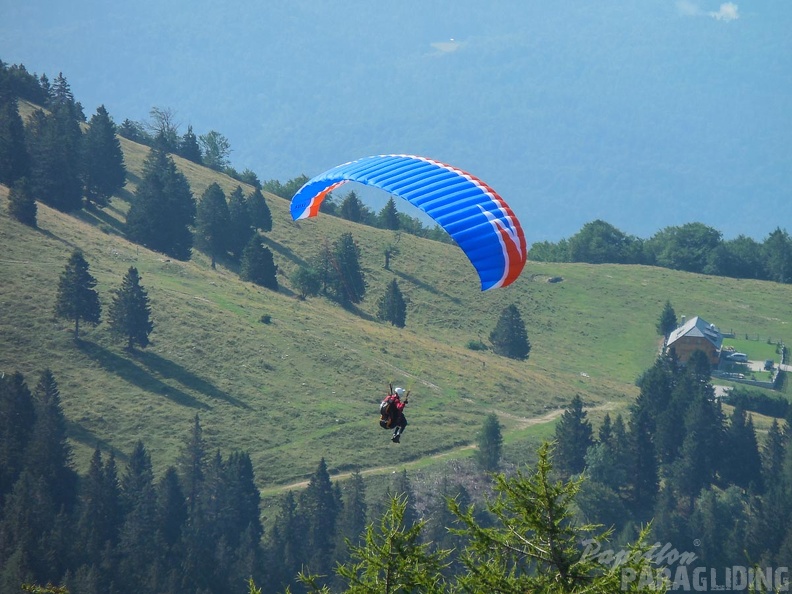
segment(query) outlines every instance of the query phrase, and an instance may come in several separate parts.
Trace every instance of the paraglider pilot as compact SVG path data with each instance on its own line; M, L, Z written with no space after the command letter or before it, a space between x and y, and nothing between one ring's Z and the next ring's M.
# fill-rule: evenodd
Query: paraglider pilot
M403 412L404 408L408 403L409 392L400 387L393 388L389 383L389 391L387 396L382 402L380 406L381 417L380 422L380 426L384 428L394 428L394 432L391 440L395 443L400 443L400 437L408 423Z

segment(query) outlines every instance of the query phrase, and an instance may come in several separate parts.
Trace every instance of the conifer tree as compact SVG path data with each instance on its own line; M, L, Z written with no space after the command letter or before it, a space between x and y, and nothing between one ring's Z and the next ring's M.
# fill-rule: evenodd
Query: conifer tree
M278 516L274 522L269 534L268 565L271 569L270 580L276 591L281 591L292 582L302 567L306 557L308 545L307 538L307 529L305 517L299 512L293 491L289 491L281 497Z
M33 398L22 374L18 372L10 374L0 374L0 498L9 492L22 471L26 462L25 452L32 435L35 421L35 408Z
M31 227L37 228L37 206L34 198L31 192L30 185L26 177L22 177L15 180L9 194L8 210L10 215L18 221Z
M531 348L523 320L516 306L512 303L502 311L495 327L490 334L489 339L493 346L493 351L497 354L510 358L520 360L528 359Z
M35 476L41 476L52 494L54 503L60 509L71 510L76 500L77 475L72 465L72 450L67 439L66 420L62 409L59 388L51 370L44 369L34 390L35 420L31 440L27 449L27 463Z
M85 134L84 141L84 152L83 177L85 188L86 199L100 207L106 206L109 202L109 198L126 184L126 169L119 139L116 135L116 126L102 104L91 118L89 128Z
M240 269L240 277L242 280L249 281L274 291L278 291L279 285L277 278L277 270L271 250L268 247L264 246L260 236L257 234L251 237L242 254Z
M360 252L351 234L347 232L341 235L339 239L334 243L332 252L330 256L330 286L336 299L343 304L354 303L359 303L363 300L366 290L366 281L359 262Z
M194 418L190 436L180 457L179 474L184 491L188 511L192 512L198 503L204 479L206 459L206 448L199 416L196 414Z
M191 125L188 125L187 132L182 137L179 143L178 150L178 154L182 157L200 165L203 163L201 149L197 137L194 133Z
M259 187L256 187L253 192L248 198L246 202L248 206L251 222L254 228L264 232L268 232L272 230L272 219L271 212Z
M2 82L2 78L0 75L0 185L13 186L18 179L30 176L30 163L28 151L25 141L25 130L23 122L18 110L18 101L16 95Z
M241 187L237 186L231 194L228 207L229 215L229 243L228 248L235 259L239 260L245 247L255 233L249 207Z
M485 419L482 427L477 437L477 442L478 448L475 455L476 462L482 470L491 472L496 470L501 458L503 442L500 423L495 413L490 413Z
M394 230L399 229L400 225L397 208L393 198L391 196L379 214L379 219L380 227L385 229Z
M123 279L120 287L114 291L114 296L108 312L108 323L113 334L126 340L126 349L131 351L136 345L145 348L149 343L149 335L153 329L153 324L150 319L151 311L147 292L140 284L140 278L136 267L130 267Z
M383 296L379 299L377 315L378 319L388 322L399 328L403 328L406 323L406 303L395 278L389 284Z
M356 469L344 486L343 499L343 506L338 517L338 540L336 549L342 558L348 558L346 544L347 540L353 545L359 544L367 524L366 486L361 473Z
M193 244L193 237L190 227L194 222L196 213L195 201L186 178L178 171L172 158L162 149L152 149L144 164L143 178L137 188L134 200L127 215L127 234L129 239L153 250L163 253L180 260L189 260Z
M216 268L216 258L224 254L228 250L230 242L230 213L224 192L217 183L213 182L205 190L197 207L195 239L196 247L210 256L212 269Z
M723 455L718 465L720 469L719 474L722 481L727 485L735 485L747 490L750 486L755 493L763 490L762 464L756 435L751 417L746 415L744 408L738 405L734 409L730 418L730 422L723 436Z
M666 300L663 310L656 326L658 334L667 337L677 326L677 319L676 314L669 300Z
M308 565L313 572L326 575L330 572L333 564L333 554L336 541L336 526L339 508L324 458L322 458L315 473L311 477L307 487L299 496L299 511L304 516L307 528L307 539Z
M350 221L359 223L363 222L365 207L354 191L350 191L343 200L340 206L340 217Z
M75 250L60 277L55 306L55 316L74 321L74 339L79 341L79 331L80 323L84 322L95 326L100 323L101 307L98 294L94 288L98 282L90 273L88 264L80 250Z
M589 447L593 444L593 429L584 409L582 400L579 395L575 395L568 408L562 415L555 427L554 467L564 476L570 476L582 472L585 467L585 457Z

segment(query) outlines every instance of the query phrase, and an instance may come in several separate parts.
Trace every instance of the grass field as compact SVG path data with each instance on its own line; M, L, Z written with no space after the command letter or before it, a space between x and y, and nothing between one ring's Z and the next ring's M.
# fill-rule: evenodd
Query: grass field
M32 387L43 369L52 368L59 385L78 468L83 472L95 445L114 450L122 462L139 438L148 446L158 473L177 461L197 413L211 449L249 451L263 489L297 482L313 471L323 455L332 473L378 467L384 455L395 465L429 466L446 455L466 456L486 413L500 416L508 452L519 452L521 443L532 444L538 434L551 435L554 417L578 393L596 417L604 410L620 411L636 394L635 380L654 360L660 343L654 327L667 299L680 317L699 315L722 328L790 342L792 285L711 277L640 266L529 263L520 279L511 287L482 293L473 268L456 247L402 234L389 271L383 268L385 247L396 240L393 232L364 227L325 215L306 222L291 222L287 201L268 194L274 229L265 238L279 267L280 292L273 292L239 280L233 265L221 262L215 271L198 251L190 262L178 262L125 241L122 222L148 149L124 140L122 144L131 181L106 210L65 215L39 204L39 229L30 229L7 217L7 189L0 185L0 233L2 276L0 287L0 372L21 371ZM129 266L136 266L151 300L154 328L148 349L130 354L111 339L105 325L84 328L82 342L72 341L72 323L52 318L58 278L74 248L83 249L105 310ZM288 282L291 271L344 232L351 232L359 245L368 286L366 300L352 312L322 298L298 301ZM528 361L514 361L465 347L470 340L486 340L504 306L517 304L533 347ZM412 388L408 432L400 446L393 446L376 422L376 408L389 381ZM407 328L399 329L375 321L376 301L394 277L408 301ZM176 158L197 196L214 180L229 194L238 183L228 177ZM531 229L542 221L521 221L531 242Z

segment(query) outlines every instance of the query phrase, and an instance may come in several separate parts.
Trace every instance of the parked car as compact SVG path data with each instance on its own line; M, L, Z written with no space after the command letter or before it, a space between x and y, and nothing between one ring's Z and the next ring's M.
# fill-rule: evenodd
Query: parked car
M747 354L738 352L727 355L727 359L731 361L738 362L747 362L748 360Z

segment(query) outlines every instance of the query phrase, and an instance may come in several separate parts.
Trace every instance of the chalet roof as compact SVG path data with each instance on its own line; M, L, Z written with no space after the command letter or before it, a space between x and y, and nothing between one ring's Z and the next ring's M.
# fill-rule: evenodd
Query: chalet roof
M702 318L696 316L687 321L687 322L670 333L666 346L672 346L673 343L684 337L702 337L708 339L719 350L722 345L723 337L718 328L713 324L708 323Z

